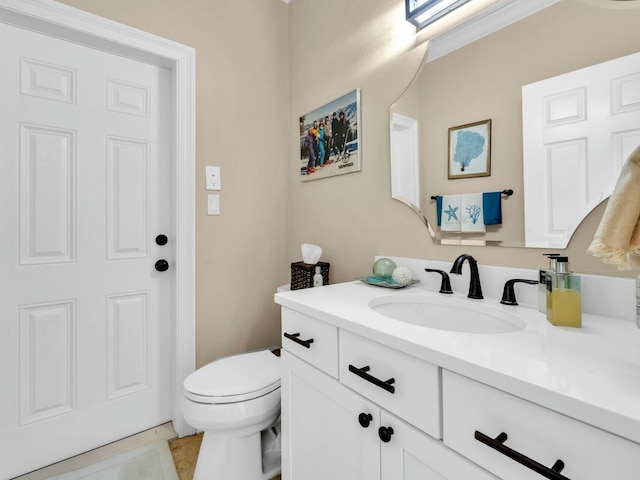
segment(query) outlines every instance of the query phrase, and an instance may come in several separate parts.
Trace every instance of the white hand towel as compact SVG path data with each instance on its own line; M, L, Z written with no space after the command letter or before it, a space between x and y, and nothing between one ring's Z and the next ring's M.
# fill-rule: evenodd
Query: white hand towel
M461 231L465 233L486 232L486 228L484 223L483 204L483 200L482 193L476 193L474 194L469 194L461 195Z
M443 195L442 200L442 208L441 231L446 232L461 232L460 195Z
M586 252L600 258L606 263L616 264L619 270L628 270L636 266L640 266L640 145L632 153L625 163L623 167L593 240Z

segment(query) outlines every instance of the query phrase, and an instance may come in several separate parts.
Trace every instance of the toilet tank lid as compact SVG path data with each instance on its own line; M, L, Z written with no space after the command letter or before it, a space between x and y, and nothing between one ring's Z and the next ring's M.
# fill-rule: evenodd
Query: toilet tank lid
M262 390L280 381L280 369L279 358L267 349L261 351L253 352L226 357L214 361L197 370L186 378L183 385L188 392L206 397L226 397L242 395Z

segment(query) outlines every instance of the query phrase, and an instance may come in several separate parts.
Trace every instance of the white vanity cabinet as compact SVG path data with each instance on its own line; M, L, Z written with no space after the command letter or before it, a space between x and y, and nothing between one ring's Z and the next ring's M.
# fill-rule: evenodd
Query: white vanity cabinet
M496 478L446 447L440 440L411 425L399 417L407 418L439 437L441 431L440 406L440 371L438 367L341 329L332 334L330 325L288 309L283 309L282 387L282 480L324 480L328 479L373 480L491 480ZM378 383L392 387L393 393L366 378L388 373L395 375ZM326 352L333 352L340 381L332 375L334 363ZM348 365L357 366L364 377L349 370Z
M436 440L382 409L375 404L285 350L282 354L283 375L282 380L282 480L316 480L337 479L362 480L497 480L494 476L474 465Z
M490 306L518 317L525 326L519 331L506 334L477 334L428 328L384 316L371 307L372 302L400 294L354 282L276 295L276 300L282 307L283 346L282 403L282 480L491 480L640 480L640 334L635 325L635 309L616 308L632 297L635 282L584 277L583 306L596 297L620 299L606 305L611 317L599 311L583 311L583 329L554 328L536 309L523 306L498 306L499 299L466 300L462 294L453 295L452 309L461 304ZM493 289L500 292L506 279L532 277L536 272L515 273L494 268ZM411 287L400 296L432 297L434 293Z

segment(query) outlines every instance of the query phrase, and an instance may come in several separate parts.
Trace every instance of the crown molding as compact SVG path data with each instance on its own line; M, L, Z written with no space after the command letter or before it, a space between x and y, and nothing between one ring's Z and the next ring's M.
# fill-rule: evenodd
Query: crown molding
M501 0L431 39L429 42L426 63L430 62L467 45L494 32L531 15L556 3L561 0Z

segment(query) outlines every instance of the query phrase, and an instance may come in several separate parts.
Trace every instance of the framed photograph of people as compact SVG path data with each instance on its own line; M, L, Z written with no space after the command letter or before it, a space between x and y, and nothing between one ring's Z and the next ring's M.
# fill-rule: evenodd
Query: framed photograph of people
M448 179L453 179L488 176L491 176L491 119L454 127L448 129Z
M357 89L335 100L304 115L299 118L300 140L300 161L299 168L302 181L307 181L360 171L362 162L360 144L360 91Z

